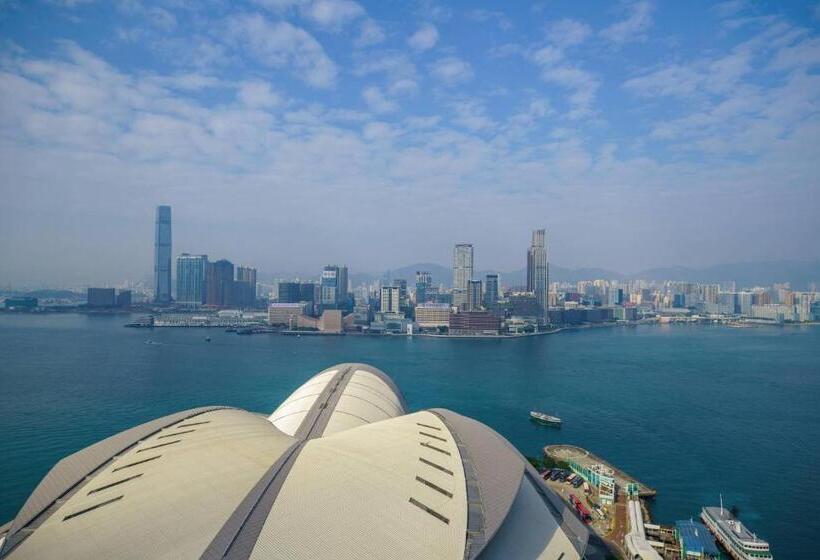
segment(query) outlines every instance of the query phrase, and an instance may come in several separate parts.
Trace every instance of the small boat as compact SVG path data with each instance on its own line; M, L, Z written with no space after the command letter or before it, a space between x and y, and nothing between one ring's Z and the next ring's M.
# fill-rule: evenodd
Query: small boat
M208 336L204 338L206 342L211 342L211 338L212 337Z
M530 414L531 419L544 424L556 426L560 426L562 422L560 418L540 412L535 411L531 411Z

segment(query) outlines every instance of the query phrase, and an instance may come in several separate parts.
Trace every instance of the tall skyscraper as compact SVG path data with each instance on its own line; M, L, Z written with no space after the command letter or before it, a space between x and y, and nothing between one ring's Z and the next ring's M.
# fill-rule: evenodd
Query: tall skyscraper
M234 286L234 304L244 307L250 307L254 306L256 301L257 278L257 272L255 268L244 266L238 266L236 269L236 276Z
M499 298L498 281L498 274L487 274L485 278L484 297L484 304L488 309L493 307L497 303Z
M154 302L160 304L167 304L171 302L172 231L171 226L171 207L162 205L157 207L156 211L155 230L154 280L155 295Z
M527 254L527 290L534 293L541 312L542 317L548 317L548 288L549 284L546 236L544 229L533 230L532 237L532 242Z
M229 261L223 259L212 263L208 263L206 277L206 302L208 305L221 306L228 306L233 304L234 265Z
M468 282L472 280L473 270L473 244L462 243L455 245L453 261L453 305L462 308L466 308L468 301Z
M177 257L176 290L176 302L181 305L192 306L197 306L205 303L206 297L206 275L208 260L206 255L193 255L184 253Z
M426 271L416 271L416 304L422 304L427 302L432 281L431 273Z
M300 284L297 282L279 282L278 287L278 297L277 299L279 303L298 303L300 300Z
M380 312L385 313L400 313L400 302L401 304L400 290L400 286L383 286L380 291Z
M321 283L321 305L326 308L339 308L345 306L347 302L349 289L348 284L348 270L346 266L328 265L323 268Z
M471 311L480 310L483 304L482 287L482 282L479 280L471 280L468 282L467 299L467 309Z

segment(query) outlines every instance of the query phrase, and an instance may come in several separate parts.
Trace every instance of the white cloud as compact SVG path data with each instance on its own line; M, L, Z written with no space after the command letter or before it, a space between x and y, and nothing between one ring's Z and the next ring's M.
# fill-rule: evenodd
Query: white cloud
M478 100L468 100L457 101L452 105L455 115L451 120L456 124L472 131L480 131L494 127L495 123L487 114L486 107Z
M284 21L272 22L259 14L234 17L229 20L228 27L229 36L233 42L246 48L262 64L273 67L293 67L297 75L313 86L324 88L334 86L337 74L336 66L327 55L319 42L304 30Z
M356 46L361 47L366 47L382 43L386 39L386 35L383 29L373 19L367 19L362 23L359 35L355 42Z
M418 85L416 81L412 79L402 78L390 84L389 89L390 94L401 95L410 94L416 92L418 88Z
M550 42L561 47L573 46L582 43L588 38L591 33L591 29L587 24L572 19L566 18L551 23L547 25L547 37Z
M473 78L473 71L471 65L467 62L455 56L450 56L439 59L430 66L432 75L448 85L454 85L468 81Z
M252 108L270 108L279 105L282 101L280 96L272 90L269 83L261 81L247 81L240 84L237 93L238 99L246 106Z
M412 35L408 39L408 44L415 50L420 52L431 49L437 43L439 36L437 28L431 24L424 24Z
M397 103L391 100L387 99L381 89L374 86L364 88L362 95L369 108L376 113L380 114L394 112L399 108Z
M468 12L468 18L474 21L481 23L491 22L496 24L501 31L510 31L514 27L511 21L503 12L484 9L474 9Z
M639 41L645 39L647 30L651 27L653 6L648 0L638 0L625 5L628 15L626 18L611 25L601 31L601 36L615 43L620 44L635 41Z
M357 3L350 0L314 0L313 2L306 4L301 8L301 12L306 18L323 27L338 29L365 14L364 9Z

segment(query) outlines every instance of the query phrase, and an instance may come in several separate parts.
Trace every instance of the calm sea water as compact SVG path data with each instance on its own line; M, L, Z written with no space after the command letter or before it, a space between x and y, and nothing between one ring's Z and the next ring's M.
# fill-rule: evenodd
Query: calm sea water
M0 445L0 523L12 518L41 477L63 456L140 422L189 407L220 403L268 413L309 376L336 362L361 361L375 365L391 375L403 391L412 410L441 406L478 418L509 438L524 454L539 454L544 444L574 443L594 451L659 490L652 507L654 520L666 523L697 516L703 504L716 504L722 491L725 504L738 504L742 521L771 542L776 558L818 558L820 520L820 327L738 329L698 326L656 326L586 330L518 340L460 340L405 338L239 336L214 329L207 332L191 329L148 331L122 328L128 317L0 315ZM532 408L553 412L565 420L561 430L535 425L527 419Z

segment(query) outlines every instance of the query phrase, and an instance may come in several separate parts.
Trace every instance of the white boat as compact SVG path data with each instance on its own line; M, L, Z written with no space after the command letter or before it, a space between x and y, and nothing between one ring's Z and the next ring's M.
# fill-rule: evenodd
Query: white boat
M721 507L703 507L701 514L701 518L707 527L715 536L718 542L726 548L732 557L737 560L772 560L772 556L768 542L758 537L753 533L738 520L734 516L730 511L723 508L721 499Z
M540 412L535 411L531 411L530 414L531 419L535 420L535 421L549 425L560 426L562 422L560 418Z

